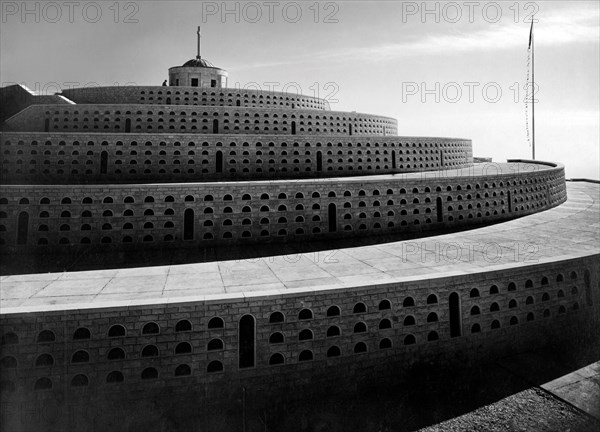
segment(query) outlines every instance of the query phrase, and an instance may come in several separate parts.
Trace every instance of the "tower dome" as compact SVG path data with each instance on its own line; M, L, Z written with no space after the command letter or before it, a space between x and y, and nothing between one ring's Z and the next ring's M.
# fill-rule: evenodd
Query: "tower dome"
M201 42L201 36L200 27L198 27L197 35L198 37L198 50L196 58L190 60L186 62L181 66L176 66L169 69L169 86L205 87L220 88L227 87L228 72L226 70L216 67L208 61L202 58L200 54Z
M191 67L210 68L215 68L215 66L211 63L204 59L200 58L196 58L188 61L181 66L184 67Z

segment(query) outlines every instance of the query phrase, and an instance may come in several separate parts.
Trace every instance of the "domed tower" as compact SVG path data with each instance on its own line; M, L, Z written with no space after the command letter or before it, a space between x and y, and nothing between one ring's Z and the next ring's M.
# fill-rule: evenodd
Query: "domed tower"
M197 31L198 45L198 52L196 58L188 61L181 66L176 66L169 69L169 86L206 87L219 88L223 88L227 87L228 72L226 70L216 67L206 60L201 58L201 32L199 26Z

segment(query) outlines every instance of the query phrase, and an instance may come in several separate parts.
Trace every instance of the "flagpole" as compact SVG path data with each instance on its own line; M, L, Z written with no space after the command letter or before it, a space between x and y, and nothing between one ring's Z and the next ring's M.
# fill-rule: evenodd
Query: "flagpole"
M532 16L531 40L532 60L532 88L531 92L532 92L531 96L532 110L532 160L535 160L535 98L534 100L535 92L535 65L534 46L533 23L534 16Z
M197 31L197 59L201 59L201 28L202 27L198 26Z

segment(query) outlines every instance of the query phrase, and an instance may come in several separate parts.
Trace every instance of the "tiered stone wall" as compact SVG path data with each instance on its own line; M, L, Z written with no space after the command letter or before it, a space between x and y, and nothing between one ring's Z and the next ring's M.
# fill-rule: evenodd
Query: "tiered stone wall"
M207 135L177 134L173 135L89 133L13 133L0 133L0 149L2 156L1 172L4 184L56 184L182 182L234 179L322 177L394 173L448 169L469 166L472 158L471 141L459 139L412 137L339 137L327 138L311 136L243 135Z
M339 135L356 136L397 136L397 121L391 118L366 114L331 111L318 111L305 109L248 107L204 107L184 106L125 104L121 105L68 105L59 107L46 105L32 105L5 121L8 131L39 132L126 132L164 134L168 133L237 134L301 135L335 136Z
M397 121L386 117L332 111L323 99L264 92L158 87L73 89L62 93L84 105L33 105L8 119L1 139L3 184L0 194L0 243L3 252L77 252L90 246L111 250L228 245L257 242L299 241L465 227L506 220L548 209L567 200L563 166L546 163L491 164L468 171L473 159L469 140L397 137ZM237 294L207 295L202 292L186 301L115 301L102 308L66 304L1 310L1 424L11 430L61 429L66 430L141 429L134 423L149 417L191 419L181 430L200 429L197 406L220 400L233 407L241 395L276 397L289 394L304 397L314 391L343 390L362 382L401 377L412 365L422 362L471 361L543 341L556 331L599 320L598 256L549 263L500 267L491 271L331 290L302 289L270 295ZM340 177L339 175L394 173L418 171L422 174ZM275 180L226 182L237 177L270 177ZM465 168L461 171L446 171L442 168Z
M301 241L313 239L427 230L481 224L514 218L551 208L566 200L564 167L553 165L516 164L488 164L484 175L466 172L451 176L442 172L423 173L423 177L383 176L286 181L270 181L128 185L2 186L0 200L0 241L5 251L32 249L43 251L58 249L68 250L75 245L101 245L118 248L136 245L145 247L188 246L278 241Z
M124 86L122 87L97 87L79 88L63 90L61 94L78 104L110 104L191 105L216 106L230 106L301 109L330 110L329 102L324 99L292 93L246 89L223 88L219 90L193 87Z
M31 430L60 425L69 430L104 430L112 425L121 431L148 415L163 418L179 413L181 431L195 428L203 419L197 417L198 408L217 401L229 401L228 406L238 406L243 393L249 398L268 395L272 398L305 397L315 392L345 391L357 385L385 379L401 380L413 364L435 361L439 368L445 363L475 361L572 336L588 325L599 322L600 293L598 255L542 264L512 266L479 273L354 288L252 297L247 294L179 303L132 304L94 309L68 308L2 314L2 420L12 430Z

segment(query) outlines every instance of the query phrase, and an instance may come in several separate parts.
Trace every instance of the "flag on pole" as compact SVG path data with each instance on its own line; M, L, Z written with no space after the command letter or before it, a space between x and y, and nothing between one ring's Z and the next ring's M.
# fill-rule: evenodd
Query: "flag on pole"
M531 49L533 34L533 28L534 20L532 16L530 31L529 40L528 50L529 49Z

